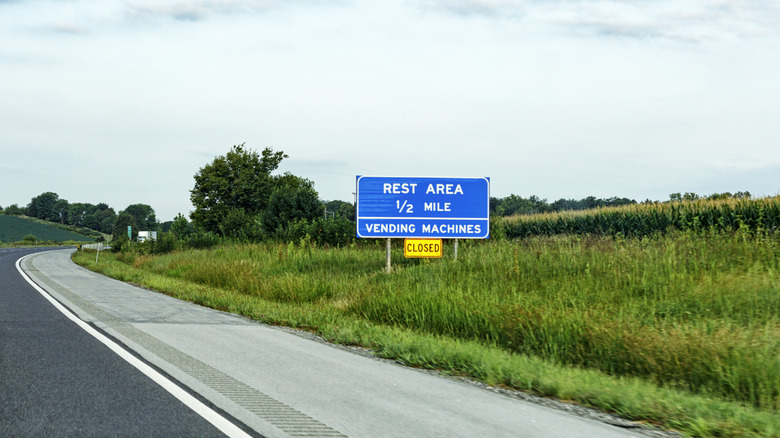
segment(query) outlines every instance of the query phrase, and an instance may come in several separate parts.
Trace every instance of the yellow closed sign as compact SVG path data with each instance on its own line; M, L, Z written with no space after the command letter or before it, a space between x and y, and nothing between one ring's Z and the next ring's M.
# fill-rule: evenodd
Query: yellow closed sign
M442 239L404 239L404 254L406 258L441 258L443 254L443 248Z

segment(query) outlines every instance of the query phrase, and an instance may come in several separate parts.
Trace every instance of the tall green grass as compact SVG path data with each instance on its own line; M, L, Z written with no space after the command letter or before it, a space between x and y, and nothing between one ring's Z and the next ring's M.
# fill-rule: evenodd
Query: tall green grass
M517 241L460 242L459 260L408 260L395 250L392 274L384 273L384 246L371 244L327 249L305 244L224 245L208 250L188 250L157 256L123 253L100 259L103 266L94 267L94 257L77 255L81 263L126 280L141 283L204 304L271 322L318 330L329 338L375 348L387 355L423 366L442 367L488 381L589 403L633 418L652 420L702 436L777 435L780 431L777 412L780 407L780 235L763 231L719 232L712 229L700 232L672 232L640 238L585 236L532 237ZM509 358L538 358L567 380L561 369L585 370L620 379L614 388L599 380L604 390L582 383L577 389L563 390L564 383L537 376L537 365L521 365ZM660 395L649 389L632 397L615 388L635 385L634 378L665 391L681 391L708 400L702 413L698 404L669 405L676 395ZM722 403L747 407L751 415L719 407ZM391 343L377 339L387 336L385 329L402 335ZM494 363L493 353L474 353L481 348L502 353ZM718 418L726 414L750 419Z
M706 393L777 410L780 384L780 282L777 240L744 240L723 235L707 239L683 237L647 239L642 241L595 238L556 238L530 239L517 244L504 243L474 247L460 263L442 263L406 270L385 280L379 288L363 290L348 311L369 320L467 339L479 339L514 352L547 358L559 363L598 369L609 374L640 376L662 385Z
M158 274L276 302L308 304L349 317L435 334L482 342L516 353L538 356L562 364L591 368L614 375L640 376L658 384L708 394L765 408L777 409L780 384L780 246L777 238L756 238L714 232L704 237L688 234L640 239L613 239L593 237L560 237L527 239L517 243L461 244L468 247L457 263L447 259L432 262L395 260L396 273L381 276L382 254L371 246L329 250L293 245L227 245L210 251L188 251L153 257L119 254L118 259Z

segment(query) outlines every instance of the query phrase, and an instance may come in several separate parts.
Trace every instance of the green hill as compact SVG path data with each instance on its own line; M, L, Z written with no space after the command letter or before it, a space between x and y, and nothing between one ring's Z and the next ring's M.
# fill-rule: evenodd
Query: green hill
M33 235L40 241L50 241L55 242L72 241L83 242L94 241L94 239L89 237L72 232L60 229L54 226L40 223L27 219L15 216L0 215L0 242L14 242L21 241L26 235Z

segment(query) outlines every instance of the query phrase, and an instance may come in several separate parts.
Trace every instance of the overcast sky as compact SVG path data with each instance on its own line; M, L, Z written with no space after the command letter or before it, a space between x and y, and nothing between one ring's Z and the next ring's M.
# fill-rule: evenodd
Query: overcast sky
M773 0L457 0L453 1L179 0L0 0L0 206L26 205L33 196L51 190L70 202L107 203L118 211L133 203L150 204L162 222L192 211L189 195L197 170L240 143L259 151L266 147L289 154L279 169L313 180L322 199L352 201L356 175L491 177L492 196L536 195L549 201L590 196L666 200L674 192L712 193L746 191L759 196L780 195L780 2Z

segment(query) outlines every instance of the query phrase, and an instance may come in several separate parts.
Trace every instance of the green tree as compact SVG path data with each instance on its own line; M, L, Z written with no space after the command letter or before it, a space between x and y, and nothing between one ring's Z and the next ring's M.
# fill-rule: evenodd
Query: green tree
M127 231L127 227L131 225L131 239L135 240L138 234L139 229L132 214L122 211L117 218L113 230L112 242L115 241L119 242L128 240Z
M636 204L637 203L634 199L624 198L613 197L603 200L603 201L606 206L619 206Z
M170 227L170 232L174 234L177 238L182 239L186 238L190 236L196 232L193 227L180 212L175 218Z
M94 212L89 212L91 213L86 214L83 221L82 226L90 229L97 230L100 228L101 224L99 220Z
M55 221L61 224L65 223L67 218L69 206L69 202L64 199L58 199L53 206L52 213L49 220Z
M242 210L247 216L255 216L264 211L275 188L275 182L271 174L287 156L282 152L273 152L271 148L265 148L260 155L256 151L245 149L245 143L235 146L224 156L216 157L212 162L201 168L194 177L196 183L191 191L191 202L195 208L190 217L197 228L216 233L221 233L220 225L231 211Z
M354 204L346 202L339 200L335 200L324 203L325 208L329 215L333 212L332 216L344 218L351 221L355 221L356 217L356 213Z
M574 199L561 198L551 204L552 210L557 211L577 210L581 208L580 206L580 202Z
M550 211L550 207L546 199L540 198L535 195L531 195L528 200L528 201L531 206L531 214L541 213L545 212Z
M24 214L24 209L23 209L16 204L13 204L5 208L5 214L7 215L11 215L18 216Z
M320 201L311 181L287 173L277 179L278 186L269 199L267 207L263 214L263 226L267 232L274 232L280 228L294 221L304 220L309 221L323 216L324 207Z
M56 193L50 192L46 192L33 198L27 207L27 214L32 217L47 220L51 220L55 216L54 211L55 205L59 199L59 197Z
M68 207L66 221L67 224L79 227L83 226L84 218L87 213L89 208L92 204L78 203L71 203Z
M260 215L252 215L247 213L244 209L235 207L230 209L225 217L220 224L219 229L222 236L243 241L246 240L261 240L263 232L259 222Z
M492 216L499 215L499 209L501 205L502 201L503 200L495 197L490 197L489 200L489 207L490 215Z
M602 206L602 201L594 196L589 196L581 200L581 204L583 209L594 209L599 207Z
M117 216L113 208L104 203L96 204L94 213L93 213L99 225L98 231L109 234L112 233L115 221Z
M528 214L532 212L533 208L532 202L512 193L511 195L502 199L500 204L498 207L498 214L502 216L510 216L520 214Z
M683 196L683 200L688 201L695 201L701 198L700 197L698 194L697 194L693 192L686 192Z
M150 206L145 204L131 204L123 212L131 215L134 219L135 224L139 227L139 230L152 231L157 230L158 225L154 209Z

